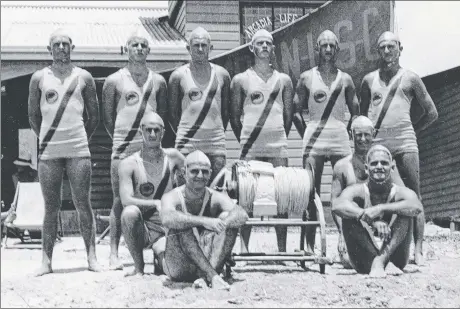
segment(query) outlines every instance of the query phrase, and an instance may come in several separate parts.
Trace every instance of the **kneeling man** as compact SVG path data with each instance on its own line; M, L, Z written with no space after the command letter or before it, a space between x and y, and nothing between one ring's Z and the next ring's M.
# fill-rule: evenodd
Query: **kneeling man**
M413 224L413 217L417 216L422 210L422 206L415 192L405 187L394 184L390 173L394 168L392 157L388 149L381 145L377 145L370 148L367 154L365 169L369 176L367 182L348 186L332 204L333 213L342 218L342 231L348 251L350 262L358 273L369 274L373 277L382 277L386 275L385 268L390 261L401 270L408 264ZM377 234L383 241L381 248L377 246L373 234ZM372 229L372 233L367 232Z
M143 248L153 248L155 252L158 240L162 238L164 243L165 231L162 226L159 214L160 206L160 200L165 192L170 191L178 183L183 184L182 168L185 158L177 149L162 149L161 144L164 133L164 123L160 116L152 111L144 115L140 126L143 142L141 150L122 160L119 166L120 192L121 201L124 208L121 217L122 232L128 248L134 260L134 271L125 275L144 275L144 269ZM155 273L158 269L158 265L155 265Z
M223 268L225 262L229 257L236 240L238 230L248 219L247 213L239 206L234 203L227 195L210 189L206 187L211 174L211 163L207 156L202 152L198 150L187 155L185 162L185 178L186 184L171 191L164 195L161 201L162 207L160 213L163 225L168 230L165 253L162 265L164 273L173 280L194 282L194 286L203 287L210 284L213 289L227 289L231 287L219 275Z

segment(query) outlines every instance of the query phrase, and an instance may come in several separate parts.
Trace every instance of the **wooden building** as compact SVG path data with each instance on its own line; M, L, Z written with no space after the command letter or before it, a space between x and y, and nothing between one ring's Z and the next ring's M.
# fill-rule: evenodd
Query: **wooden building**
M420 159L420 173L422 197L427 219L448 219L452 217L460 218L460 102L460 66L438 73L424 77L423 80L438 110L438 120L418 136Z

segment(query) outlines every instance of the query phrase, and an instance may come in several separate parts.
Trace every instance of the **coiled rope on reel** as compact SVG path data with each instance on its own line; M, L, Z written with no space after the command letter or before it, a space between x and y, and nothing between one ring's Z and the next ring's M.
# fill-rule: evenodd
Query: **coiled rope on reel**
M291 213L299 213L307 208L313 188L313 180L311 171L299 168L287 167L276 167L274 170L274 198L276 202L278 214ZM256 193L256 189L259 176L257 172L253 172L250 162L240 161L235 163L233 172L234 172L233 178L237 183L237 188L239 205L249 212L253 212L253 205Z

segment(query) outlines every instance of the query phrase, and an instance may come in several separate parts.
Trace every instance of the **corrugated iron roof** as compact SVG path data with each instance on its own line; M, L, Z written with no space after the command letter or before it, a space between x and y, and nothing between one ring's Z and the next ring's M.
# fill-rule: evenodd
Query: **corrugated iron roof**
M1 5L1 48L8 47L42 47L46 46L50 34L58 28L66 28L72 35L73 41L76 47L98 47L107 49L116 48L125 44L127 38L134 31L144 32L153 47L185 47L185 41L178 31L170 27L167 18L167 8L138 8L116 7L84 7L66 6L64 1L62 6L16 5Z

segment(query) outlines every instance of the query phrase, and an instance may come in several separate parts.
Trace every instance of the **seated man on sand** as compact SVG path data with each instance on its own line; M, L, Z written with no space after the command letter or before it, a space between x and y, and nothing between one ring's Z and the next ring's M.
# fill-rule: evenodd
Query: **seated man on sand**
M209 284L214 289L224 289L229 290L229 284L222 279L219 274L223 269L224 264L230 255L236 240L238 230L248 219L247 213L239 206L234 203L227 195L208 188L207 184L211 174L211 163L207 156L202 152L198 150L187 155L185 162L185 176L186 184L171 191L164 195L161 201L161 209L160 214L164 228L168 228L165 246L165 252L156 252L160 259L165 274L175 281L181 281L194 282L194 287L204 287Z
M142 119L140 129L143 140L141 150L122 160L119 166L119 186L121 202L124 208L121 217L121 224L123 236L134 261L134 270L126 275L144 275L144 269L143 248L153 248L160 238L164 238L165 234L159 214L160 200L164 193L173 189L177 183L183 184L182 170L185 158L177 149L162 149L161 144L164 133L164 123L160 116L153 112L147 112ZM155 265L155 273L159 266Z
M415 192L405 187L397 185L393 182L391 172L395 167L390 152L385 146L375 145L367 152L365 168L369 180L364 183L354 184L344 189L340 196L332 201L332 212L342 218L342 231L347 248L351 265L358 273L367 274L373 277L386 277L385 268L390 261L401 270L408 264L413 225L413 217L417 216L422 210L422 206ZM374 238L374 233L384 240L380 249Z

